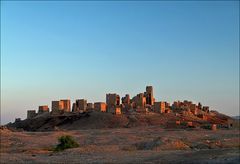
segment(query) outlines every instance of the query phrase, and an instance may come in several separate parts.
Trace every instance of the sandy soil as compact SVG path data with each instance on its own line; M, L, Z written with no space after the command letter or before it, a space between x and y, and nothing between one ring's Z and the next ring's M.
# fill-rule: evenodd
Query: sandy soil
M13 132L6 129L1 130L1 147L0 151L1 163L237 163L240 161L239 154L240 143L239 136L240 138L239 130L219 130L215 131L200 129L187 130L169 129L163 129L157 126L149 126L147 127L124 128L116 129L95 129L83 130L63 131L41 132ZM54 152L50 150L58 144L57 138L63 135L72 135L81 146L78 148L70 149L60 152Z

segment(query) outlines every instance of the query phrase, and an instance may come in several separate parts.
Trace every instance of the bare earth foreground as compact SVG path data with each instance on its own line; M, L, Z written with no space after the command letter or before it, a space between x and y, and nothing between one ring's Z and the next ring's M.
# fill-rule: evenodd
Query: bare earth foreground
M145 126L143 127L103 129L74 130L43 132L13 132L7 129L1 129L1 163L239 163L240 159L239 157L240 139L239 130L220 130L214 131L202 129L164 129L158 126ZM50 149L58 144L57 138L63 135L71 135L80 144L79 148L68 149L61 152L54 152Z

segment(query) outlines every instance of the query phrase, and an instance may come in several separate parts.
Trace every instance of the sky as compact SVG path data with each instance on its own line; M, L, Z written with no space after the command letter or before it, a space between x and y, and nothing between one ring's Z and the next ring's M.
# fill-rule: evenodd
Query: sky
M18 117L25 119L28 110L33 109L38 110L38 105L51 105L52 100L69 99L73 102L77 99L84 98L90 102L105 101L106 93L118 93L121 97L128 93L132 97L139 93L144 92L147 85L152 85L154 89L154 95L157 101L165 101L172 102L176 100L189 100L210 106L210 110L215 110L233 116L239 115L239 1L168 1L133 1L129 2L123 1L92 1L88 2L80 1L40 1L36 2L28 1L1 1L1 124L12 122Z

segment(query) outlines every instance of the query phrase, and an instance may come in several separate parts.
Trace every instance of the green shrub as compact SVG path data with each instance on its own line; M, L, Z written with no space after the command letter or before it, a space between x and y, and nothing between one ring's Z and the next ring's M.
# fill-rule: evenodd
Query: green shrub
M57 151L61 151L65 149L72 148L80 147L79 146L79 144L73 139L74 138L68 135L65 136L62 136L58 138L59 143L55 148L54 150Z

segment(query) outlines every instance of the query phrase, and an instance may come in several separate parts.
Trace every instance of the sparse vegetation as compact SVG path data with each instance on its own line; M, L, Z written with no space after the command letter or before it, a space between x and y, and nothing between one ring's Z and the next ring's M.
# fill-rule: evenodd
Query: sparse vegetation
M16 163L16 161L20 161L22 163L42 163L46 161L49 163L73 163L141 163L175 163L175 161L179 161L182 163L227 163L239 163L239 135L240 137L239 130L234 129L211 131L209 130L197 129L193 131L174 129L164 129L158 126L150 126L146 127L133 127L129 129L124 128L120 129L94 129L70 131L38 132L21 132L11 131L7 129L0 129L1 137L1 149L0 153L1 157L1 163ZM69 149L63 150L66 148L70 148L72 144L66 135L70 135L78 143L80 148Z
M162 143L161 139L162 138L158 137L157 138L151 141L147 141L136 143L135 145L138 151L139 150L152 150L157 147L161 145Z
M69 148L74 148L79 147L79 144L74 140L72 136L66 135L64 136L62 136L58 138L59 144L55 147L54 151L62 151Z

